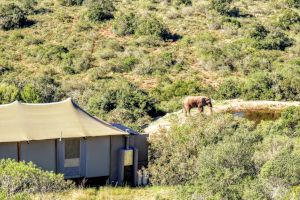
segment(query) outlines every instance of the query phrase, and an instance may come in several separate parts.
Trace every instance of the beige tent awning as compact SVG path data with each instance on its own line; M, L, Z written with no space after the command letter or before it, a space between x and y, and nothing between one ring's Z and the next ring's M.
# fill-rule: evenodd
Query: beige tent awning
M54 103L38 104L27 104L16 101L10 104L0 105L0 142L13 142L22 141L39 140L63 138L72 138L98 136L119 135L125 135L129 134L114 127L109 124L90 115L83 110L70 99L63 101Z

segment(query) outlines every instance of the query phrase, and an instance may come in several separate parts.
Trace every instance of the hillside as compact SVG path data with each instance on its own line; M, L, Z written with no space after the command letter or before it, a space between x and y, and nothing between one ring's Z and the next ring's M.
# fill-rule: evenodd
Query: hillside
M216 99L227 99L234 98L272 100L300 100L300 63L299 56L300 44L299 1L293 0L259 1L233 0L205 0L201 1L179 0L110 1L105 0L0 0L0 103L7 103L18 99L25 102L50 102L72 97L84 108L93 114L108 121L117 121L138 128L160 115L178 110L181 106L182 96L196 94L209 95Z
M263 117L268 118L268 113L269 114L274 114L278 113L278 117L280 116L280 112L286 108L296 106L296 107L300 106L300 102L292 102L270 101L245 101L237 99L232 100L227 100L215 102L215 106L213 108L213 114L224 113L248 113L255 116L250 118L255 120L267 120ZM188 121L190 116L185 116L182 109L178 111L168 114L162 117L158 118L147 126L144 130L144 134L145 133L150 135L158 133L163 132L170 129L173 123L178 124L184 125ZM195 117L199 113L197 109L193 109L191 112L191 116ZM206 115L210 115L208 109L205 109L204 112ZM265 113L267 116L261 116L261 119L259 119L260 115ZM243 118L247 118L247 116L243 116ZM272 119L273 122L276 119Z

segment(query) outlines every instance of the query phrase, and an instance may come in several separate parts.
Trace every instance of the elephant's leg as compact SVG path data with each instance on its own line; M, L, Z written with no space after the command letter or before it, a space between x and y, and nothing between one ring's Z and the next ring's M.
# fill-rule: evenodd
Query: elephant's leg
M183 111L185 116L187 116L187 110L185 106L183 106Z
M204 111L204 107L202 106L198 106L198 109L200 113L203 113Z
M191 112L191 107L188 107L187 114L188 112L188 116L191 116L190 110Z

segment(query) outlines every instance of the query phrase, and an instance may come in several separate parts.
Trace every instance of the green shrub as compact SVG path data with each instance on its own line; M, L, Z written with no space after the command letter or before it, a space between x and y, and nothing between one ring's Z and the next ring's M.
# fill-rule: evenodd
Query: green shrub
M292 10L288 9L286 10L284 10L282 14L278 16L277 24L282 28L285 29L291 29L292 25L299 23L300 23L300 15L296 12Z
M277 123L272 125L269 130L271 132L268 134L276 134L285 135L291 138L293 137L297 137L296 138L300 136L300 108L298 107L292 107L287 109L281 114L281 118L280 118Z
M243 119L237 118L230 114L215 114L212 116L200 115L186 119L185 123L181 123L176 117L173 119L171 128L167 130L161 129L158 134L153 134L150 139L150 164L151 182L155 185L177 185L184 186L181 192L189 199L197 197L205 199L282 199L283 197L296 194L300 179L299 135L291 134L299 131L300 124L299 115L300 107L292 107L285 110L281 116L277 121L269 122L264 122L257 126Z
M27 17L25 12L18 6L14 4L7 4L3 5L0 5L0 28L4 30L9 30L11 29L23 27L27 22Z
M120 73L128 72L132 71L137 63L138 63L138 59L132 56L128 56L126 57L121 59L110 69L114 72L122 72Z
M115 19L113 23L113 30L115 34L122 36L127 35L134 34L137 24L137 19L135 15L135 14L128 12L130 13L119 13Z
M92 2L88 4L88 10L86 14L87 17L90 21L95 22L101 22L103 21L112 19L114 16L114 14L115 8L112 1L110 0L98 0L96 1L92 1Z
M139 36L148 35L154 36L162 38L165 38L169 35L168 30L164 24L158 19L154 16L144 16L139 19L135 32L135 34Z
M10 103L14 101L19 99L19 89L14 85L10 85L5 83L1 83L0 86L0 104L5 104Z
M113 113L124 116L122 113L126 113L130 115L130 119L123 117L119 122L129 125L133 125L132 122L135 122L135 127L141 126L142 119L149 118L156 116L157 111L154 105L154 99L148 96L148 94L144 91L139 89L135 86L127 82L121 80L119 81L114 80L110 82L105 81L100 84L97 91L89 98L88 103L88 111L104 119L112 119L108 117Z
M258 44L258 48L269 50L282 50L282 51L289 47L293 45L294 41L288 37L285 33L281 32L271 32L271 33L267 35L267 37Z
M46 103L53 102L61 100L64 96L64 94L59 87L60 87L59 83L57 83L54 79L49 76L46 75L33 80L32 80L25 84L23 88L20 92L20 96L22 101L28 103Z
M259 24L255 24L252 28L251 26L250 32L249 34L251 38L257 39L260 40L265 38L269 33L269 32L263 25Z
M23 89L20 94L21 98L24 102L33 103L39 103L43 102L43 100L39 90L32 84L27 84Z
M211 8L215 10L222 15L227 15L230 11L230 5L232 1L233 0L212 0L210 1L211 5Z
M170 131L156 135L150 138L151 147L150 152L150 172L152 176L151 181L154 184L161 184L174 185L181 184L183 185L187 183L192 184L197 184L194 182L202 181L202 185L206 183L212 187L207 190L208 192L221 185L213 186L223 179L221 178L225 175L226 171L221 172L232 167L232 172L236 171L236 175L231 178L241 178L247 174L251 175L254 171L251 159L252 151L249 145L256 141L254 136L246 132L252 128L229 115L214 115L214 117L204 116L199 116L188 121L183 125L176 125L176 120ZM219 187L219 190L225 190L226 188ZM234 168L241 168L241 170L234 170ZM220 171L216 170L219 166Z
M248 99L259 99L263 100L274 99L275 95L273 90L272 92L273 81L269 74L268 73L264 73L260 72L259 73L255 73L249 76L248 80L247 80L242 88L242 94L243 98Z
M295 186L300 184L300 155L297 153L292 153L288 152L286 153L278 156L273 160L271 160L265 163L261 169L261 170L260 174L263 179L279 179L284 182L282 183L291 186Z
M269 99L276 100L300 100L300 89L299 91L300 83L299 78L300 72L298 66L281 66L280 68L271 72L255 72L249 75L247 79L244 84L240 84L241 88L241 96L246 99L260 99L265 100Z
M61 5L68 6L82 5L84 1L85 0L59 0L61 4Z
M296 186L290 189L290 190L285 196L283 199L286 200L297 199L300 195L300 185Z
M217 91L216 97L222 99L229 99L238 98L240 96L241 92L240 83L235 79L228 79L221 83L221 85L217 88L216 92Z
M286 0L286 3L290 6L288 7L300 8L300 0Z
M30 193L38 193L55 192L59 192L68 190L74 187L73 183L70 181L65 181L63 175L52 173L54 172L47 172L42 170L36 166L32 163L18 162L17 161L8 159L9 160L0 160L0 186L1 190L6 191L10 195L16 194L21 192Z

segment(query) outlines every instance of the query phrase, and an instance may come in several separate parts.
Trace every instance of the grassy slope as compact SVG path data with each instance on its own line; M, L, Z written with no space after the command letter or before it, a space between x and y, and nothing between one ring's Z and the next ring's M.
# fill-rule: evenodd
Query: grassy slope
M0 77L2 82L13 82L21 87L27 82L48 73L58 82L65 95L73 97L85 110L90 97L94 95L100 80L112 81L124 78L130 82L147 91L160 87L159 83L171 80L184 80L193 79L201 87L211 86L216 88L226 77L237 77L241 79L247 78L241 70L229 71L223 61L219 63L203 52L213 46L227 50L229 45L244 39L248 37L249 26L257 22L261 23L267 27L274 29L273 22L282 11L287 8L285 0L267 1L249 1L243 0L235 1L233 6L239 7L242 12L255 16L251 18L243 17L236 18L241 24L241 28L234 27L233 23L223 23L219 29L209 28L221 22L222 17L209 9L209 0L193 1L193 6L182 6L176 7L163 1L138 0L134 1L116 1L115 4L118 11L126 12L130 11L143 15L147 13L153 13L162 20L173 34L177 34L182 38L176 41L159 41L157 45L147 45L148 38L133 36L116 36L112 30L112 20L101 23L92 23L87 21L84 15L87 8L83 6L64 7L56 0L41 0L37 7L51 10L42 14L30 15L29 19L34 20L35 24L30 27L8 31L0 31L0 66L13 66L13 71ZM263 61L268 55L275 56L276 58L271 70L276 67L278 63L287 63L299 57L300 38L297 29L283 30L286 34L294 40L294 45L284 51L255 50L248 47L243 51L243 55L235 55L239 52L228 51L236 65L250 67L243 61L247 61L247 51L257 51L257 55L261 54L258 60ZM153 67L152 60L163 57L166 52L171 53L176 62L182 65L180 69L173 66L165 69L167 71L148 74L138 72L144 67ZM111 66L117 65L128 56L132 56L138 59L138 63L132 71L122 73L111 70ZM76 63L90 62L87 70L81 70L75 74L69 74L63 69L71 64L66 57L73 55ZM54 51L65 46L70 53L59 55ZM213 36L215 41L211 44L207 43L207 38ZM177 105L180 99L176 98L171 103ZM125 50L119 51L116 46L122 46ZM164 104L170 104L171 96ZM0 3L9 2L5 0L0 0ZM219 70L214 69L220 64ZM17 0L8 0L13 3Z
M92 54L95 59L92 64L97 68L106 67L107 61L100 58L99 54L107 49L102 47L106 40L114 40L126 48L129 52L142 57L148 55L155 56L161 53L170 51L175 53L177 59L184 60L186 70L181 71L169 72L168 77L177 79L195 74L200 77L204 77L210 83L217 84L219 79L224 78L216 72L204 70L205 65L201 59L197 55L195 46L183 45L184 41L170 42L164 42L161 46L157 47L148 48L144 46L136 47L130 46L137 38L133 36L119 37L112 33L111 26L111 21L100 24L93 24L84 20L82 16L86 8L82 6L80 7L63 7L56 1L44 0L39 3L39 7L47 8L54 12L30 16L30 19L35 20L36 24L31 27L27 28L9 31L0 31L1 48L6 50L1 53L1 61L6 61L23 72L18 77L23 80L27 75L32 76L33 71L36 76L46 70L52 69L55 73L58 79L64 83L67 87L71 84L75 87L79 87L77 83L79 79L81 84L89 83L91 79L90 75L94 72L94 69L75 75L68 75L64 73L58 61L54 59L43 62L43 53L38 53L40 46L45 47L48 45L59 45L66 46L78 55L86 53ZM211 33L218 37L220 46L242 37L243 33L233 34L225 30L208 30L208 26L214 16L209 15L207 12L207 1L195 2L193 7L185 7L176 9L163 3L154 4L149 1L122 1L116 3L118 10L126 11L130 10L136 13L141 13L152 12L163 19L171 31L183 37L183 40L194 39L205 33ZM272 14L269 8L271 2L260 2L242 1L240 3L242 8L247 8L252 14L257 15L258 21L262 21L267 20L267 16ZM158 77L152 76L148 77L138 76L132 72L124 76L140 86L147 89L154 87ZM34 38L44 40L43 45L30 45L27 41ZM255 19L239 19L246 23ZM118 74L113 74L113 76L118 76Z

